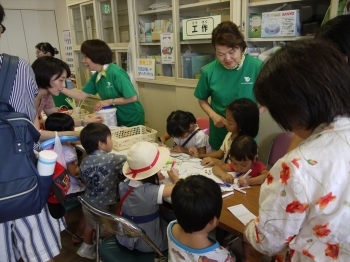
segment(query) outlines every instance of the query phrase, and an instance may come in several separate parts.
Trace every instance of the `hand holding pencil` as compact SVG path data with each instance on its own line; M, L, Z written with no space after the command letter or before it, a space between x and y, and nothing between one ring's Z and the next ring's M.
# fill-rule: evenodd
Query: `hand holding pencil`
M238 178L238 182L237 183L241 186L248 186L249 184L249 178L246 177L253 171L250 168L242 177Z

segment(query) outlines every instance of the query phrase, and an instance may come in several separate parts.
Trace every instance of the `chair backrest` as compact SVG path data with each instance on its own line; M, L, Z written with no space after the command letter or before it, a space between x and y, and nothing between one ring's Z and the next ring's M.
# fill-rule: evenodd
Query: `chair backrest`
M131 238L140 237L151 247L154 252L158 254L160 260L163 261L162 259L166 259L158 248L153 242L143 231L138 225L124 218L112 213L99 209L90 202L83 196L78 196L78 198L81 203L88 211L91 215L94 220L98 225L100 227L102 227L107 231L116 235L124 237Z
M200 117L196 119L196 122L200 129L201 129L205 132L203 133L209 134L209 118L207 117Z
M271 146L267 162L267 166L272 166L282 157L286 154L288 147L289 146L294 135L293 133L280 133L272 140L271 145Z

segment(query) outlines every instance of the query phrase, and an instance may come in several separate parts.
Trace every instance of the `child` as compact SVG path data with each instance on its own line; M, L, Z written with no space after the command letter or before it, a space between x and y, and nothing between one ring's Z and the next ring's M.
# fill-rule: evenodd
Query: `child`
M200 129L196 123L196 119L192 113L184 111L178 110L174 111L168 116L166 128L167 132L160 137L160 142L164 143L173 136L174 140L174 146L171 152L178 153L184 153L189 154L188 149L192 147L196 148L200 154L205 154L208 143L208 136Z
M221 158L225 162L229 161L228 157L228 153L231 144L234 138L240 135L247 135L252 137L256 137L258 133L259 127L259 109L256 103L249 99L245 98L241 98L234 101L226 107L226 128L228 132L219 150L217 151L206 154L201 154L194 148L189 148L189 154L195 157L203 158L202 165L209 166L218 165L222 163Z
M88 156L83 159L80 167L82 176L86 183L86 187L84 196L88 198L90 202L97 206L99 209L110 210L111 205L116 203L117 186L116 181L119 173L126 159L124 155L107 154L112 151L113 145L111 138L111 131L106 125L99 123L90 123L82 129L80 136L80 140ZM77 252L79 256L94 259L96 255L92 241L95 223L91 218L87 210L83 206L83 212L86 220L86 224L83 237L84 241Z
M121 215L139 225L162 252L168 248L166 236L166 231L167 223L160 217L159 206L162 202L162 198L170 196L174 185L159 185L158 174L169 158L169 150L164 147L158 147L151 143L142 141L135 144L130 148L127 154L127 161L124 165L123 172L127 179L119 184L119 191L121 199L120 203ZM153 252L151 248L144 241L137 238L126 238L117 236L117 239L120 244L131 250L136 249L142 252ZM167 172L171 180L176 183L179 179L177 170L173 169Z
M173 209L176 216L177 220L170 223L167 230L169 247L169 261L191 261L195 262L200 261L225 261L229 262L235 260L227 250L219 245L217 241L209 236L209 232L216 228L219 222L223 202L220 188L215 181L204 176L198 175L194 175L181 180L175 185L171 196Z
M74 131L74 127L75 127L73 118L69 115L64 113L53 113L49 115L45 122L45 130L54 131ZM67 171L70 176L74 177L79 175L79 171L77 154L75 148L71 144L66 142L67 143L62 143L62 147L65 160L67 167Z
M255 185L259 185L265 182L268 171L263 163L257 161L257 157L258 151L257 145L255 141L252 137L246 136L237 136L233 141L229 153L230 158L231 162L227 164L223 164L216 166L214 166L212 170L214 174L220 177L224 182L233 183L234 181L234 177L226 172L237 172L242 175L246 173L251 170L249 176L245 178L238 178L238 184L242 186Z

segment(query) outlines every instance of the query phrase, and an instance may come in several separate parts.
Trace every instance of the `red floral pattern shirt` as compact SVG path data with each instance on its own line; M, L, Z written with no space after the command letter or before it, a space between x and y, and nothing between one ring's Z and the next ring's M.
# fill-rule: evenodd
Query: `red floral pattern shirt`
M276 261L287 261L284 251L288 248L291 261L320 261L324 262L331 261L350 261L350 135L350 118L337 118L330 126L322 125L316 129L314 133L294 150L287 154L274 165L267 176L265 183L261 187L259 216L247 226L245 234L249 242L260 252L271 256L279 253L276 257Z

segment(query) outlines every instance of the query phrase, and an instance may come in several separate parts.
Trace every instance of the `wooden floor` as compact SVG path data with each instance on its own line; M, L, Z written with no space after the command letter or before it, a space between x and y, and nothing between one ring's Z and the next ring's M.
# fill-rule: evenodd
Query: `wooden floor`
M79 248L81 244L73 244L71 237L65 230L61 234L61 238L62 248L60 254L54 258L55 262L83 262L94 261L94 260L83 258L76 254L76 253ZM79 219L82 214L82 212L80 208L76 208L69 213L67 217L67 222L68 228L72 230L71 231L75 233L75 231L77 228Z

